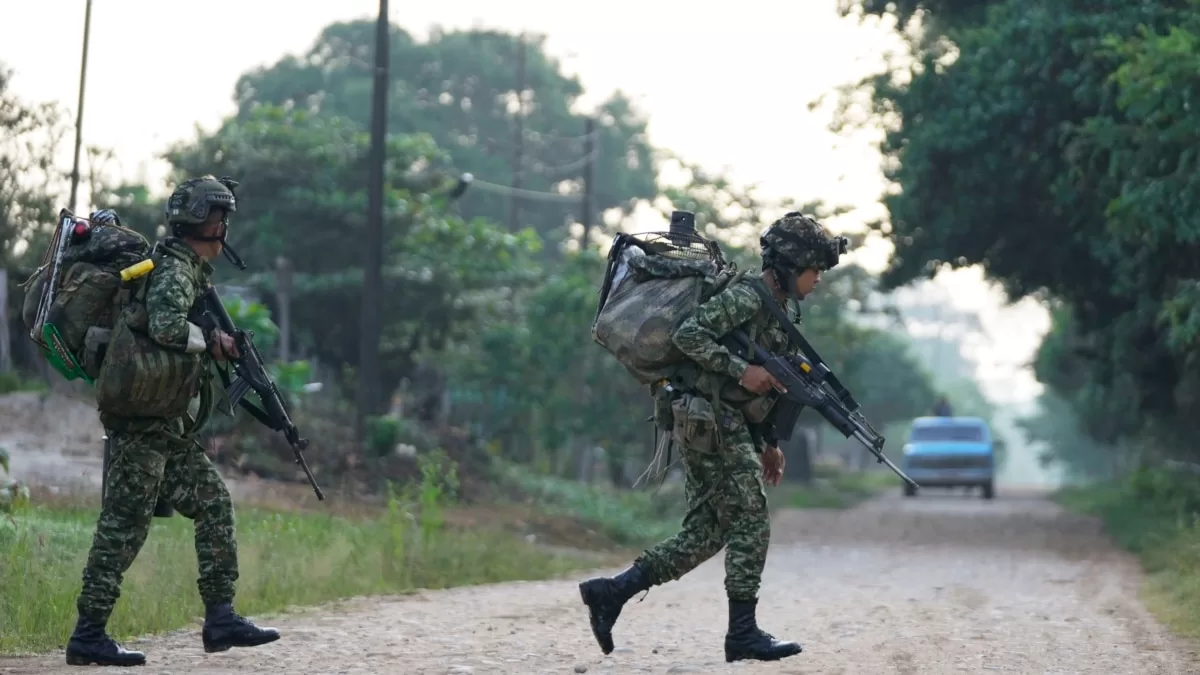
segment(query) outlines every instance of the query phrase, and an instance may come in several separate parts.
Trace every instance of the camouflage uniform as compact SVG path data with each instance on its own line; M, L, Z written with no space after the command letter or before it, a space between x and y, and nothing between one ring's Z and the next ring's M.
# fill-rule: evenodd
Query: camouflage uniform
M225 484L199 445L185 436L183 419L132 418L101 412L100 419L111 441L111 463L106 480L106 495L83 577L83 588L76 604L79 612L97 621L107 620L119 595L122 577L142 547L151 524L153 509L160 493L184 516L195 521L200 596L208 604L232 601L238 573L232 502ZM145 304L149 321L148 336L165 349L206 355L206 343L200 327L186 319L202 288L206 287L214 269L181 240L170 236L159 244L181 254L188 262L169 255L162 256L149 278Z
M686 469L685 488L688 508L679 533L642 553L631 567L615 577L590 579L580 584L581 595L589 610L593 632L605 654L613 650L611 630L624 604L638 592L681 577L726 547L725 582L731 617L725 643L727 662L741 659L778 660L801 652L796 642L779 641L758 628L754 612L770 539L770 519L762 475L763 429L760 425L777 394L755 395L738 385L749 364L717 341L739 327L768 352L788 352L789 340L753 286L767 289L761 276L746 276L701 304L674 332L673 343L702 371L699 377L683 376L685 390L715 392L711 402L701 393L685 393L671 405L674 411L687 410L687 424L674 426L690 430L679 440ZM824 270L834 267L847 242L843 237L832 237L820 224L798 213L788 213L762 234L763 269L774 274L786 296L795 298L794 278L809 268ZM704 419L714 419L713 429L705 428Z
M689 507L679 534L644 552L634 563L645 570L653 585L679 578L726 546L726 589L728 597L749 602L756 598L769 544L770 524L760 458L763 447L751 434L751 424L740 411L723 406L723 412L717 415L719 441L715 447L699 447L683 438L681 446L686 469L685 490ZM727 376L729 383L737 383L748 364L716 341L739 326L748 331L765 350L777 352L787 349L787 338L750 284L763 282L746 277L705 302L675 331L674 342L682 351L705 370Z
M206 652L224 651L234 646L254 646L279 639L275 629L257 627L232 611L238 565L232 501L226 485L193 435L208 420L204 404L193 421L186 406L209 382L211 359L209 348L216 338L189 319L200 294L208 287L213 269L185 239L216 241L224 237L202 236L196 228L207 222L211 209L224 209L222 223L235 208L234 181L206 176L182 183L168 200L166 216L175 236L162 239L154 256L155 265L133 305L125 312L110 344L97 385L98 408L111 443L104 498L77 602L79 621L66 649L69 665L143 665L144 654L124 650L107 635L104 628L120 593L121 580L146 541L157 501L163 498L194 523L199 593L206 607L202 637ZM138 382L120 397L112 389ZM121 342L121 330L141 337ZM189 373L185 380L171 380L181 372ZM140 371L141 380L129 375Z

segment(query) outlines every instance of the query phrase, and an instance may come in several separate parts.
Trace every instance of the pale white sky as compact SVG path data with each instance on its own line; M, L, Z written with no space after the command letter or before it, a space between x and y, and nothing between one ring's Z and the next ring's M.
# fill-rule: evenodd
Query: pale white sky
M482 0L443 0L427 3L392 2L391 20L422 38L433 24L450 29L478 26L546 34L548 51L563 60L565 70L580 76L593 101L620 87L649 113L651 141L711 168L729 167L737 180L760 183L764 194L856 205L859 211L831 224L847 228L885 213L877 200L883 186L876 153L866 137L849 141L827 131L828 113L809 113L808 102L839 85L880 68L884 52L899 43L886 27L837 17L836 0L784 3L777 0L741 0L735 7L675 0L612 0L590 14L561 1L515 0L500 5ZM376 17L377 0L208 0L201 5L163 0L93 0L83 142L116 149L125 176L156 179L164 172L154 156L173 141L192 136L196 124L210 130L233 109L232 94L237 77L249 69L307 49L323 27L334 21ZM76 105L85 0L0 1L0 61L16 71L13 90L28 100L58 100L73 111ZM966 270L937 280L957 305L978 308L988 338L979 350L985 391L998 402L1027 400L1041 389L1024 366L1048 325L1046 313L1032 301L1005 308L977 271ZM888 247L879 244L857 254L863 264L876 269L885 261ZM212 84L208 97L197 96L200 83ZM70 147L64 149L63 166L70 167Z

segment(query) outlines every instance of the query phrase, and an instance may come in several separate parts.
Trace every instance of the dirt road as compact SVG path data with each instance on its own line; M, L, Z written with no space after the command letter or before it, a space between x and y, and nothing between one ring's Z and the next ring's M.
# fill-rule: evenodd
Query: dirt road
M426 593L401 599L364 599L271 621L285 636L273 645L206 656L201 650L198 627L130 645L148 651L150 673L522 673L727 673L731 672L860 674L1027 673L1179 674L1200 672L1190 647L1170 637L1147 613L1138 600L1139 571L1134 560L1113 550L1094 521L1064 513L1043 498L1001 495L991 504L974 497L928 495L912 501L890 495L847 512L782 512L776 521L760 612L763 627L777 635L802 641L804 654L774 664L724 664L722 646L726 618L720 558L713 559L681 581L652 590L645 601L628 604L615 633L619 650L604 658L592 640L574 580L507 584ZM0 673L71 673L58 655L0 661Z

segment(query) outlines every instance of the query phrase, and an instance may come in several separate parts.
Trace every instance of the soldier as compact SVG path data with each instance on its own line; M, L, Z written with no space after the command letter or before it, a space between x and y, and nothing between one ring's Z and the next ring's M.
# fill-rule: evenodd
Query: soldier
M802 652L800 643L778 640L758 628L756 617L757 595L769 545L770 525L764 481L777 485L784 472L784 456L778 448L763 441L761 422L783 386L761 366L749 365L717 342L734 328L744 328L764 349L777 353L788 351L788 339L751 284L763 284L773 299L788 312L788 299L803 300L819 283L821 272L836 266L846 240L832 237L815 221L794 211L773 223L762 236L762 274L744 277L699 306L693 316L683 321L672 337L678 348L705 371L701 377L717 378L716 389L671 381L679 389L721 391L721 397L750 403L712 407L700 394L686 393L671 405L676 414L685 409L690 422L681 426L693 431L679 442L686 469L685 490L688 508L679 533L644 552L629 568L614 577L592 578L580 584L581 597L588 608L592 631L604 654L614 649L611 631L625 603L638 592L678 579L726 547L725 587L728 600L729 622L725 642L726 660L778 660Z
M207 609L201 636L206 653L264 644L280 638L274 628L259 628L233 611L232 603L238 571L233 508L227 487L194 438L212 407L204 405L192 421L186 407L207 382L209 359L225 360L238 355L232 337L217 330L203 331L188 315L214 270L209 262L222 252L230 214L236 210L235 181L205 176L182 182L169 198L164 213L172 234L161 241L154 257L155 265L125 315L143 317L129 322L141 328L136 340L125 341L144 351L133 355L119 351L116 328L97 386L100 393L105 377L117 382L131 381L130 372L139 368L138 380L143 396L128 391L126 401L144 415L114 414L98 392L99 416L112 444L105 496L77 600L78 620L65 652L69 665L144 665L144 653L124 650L106 633L106 625L120 592L121 580L144 544L159 494L169 501L179 513L194 521L199 593ZM147 364L169 364L156 371L147 371ZM146 384L152 378L158 389Z

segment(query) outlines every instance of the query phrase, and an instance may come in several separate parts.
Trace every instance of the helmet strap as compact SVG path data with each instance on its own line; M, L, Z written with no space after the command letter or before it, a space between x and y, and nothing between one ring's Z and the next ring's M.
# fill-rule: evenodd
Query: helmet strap
M795 274L790 267L780 264L775 264L769 268L774 278L776 287L785 294L784 306L786 307L790 301L799 302L800 300L796 293Z
M228 231L228 225L223 218L222 223L221 235L201 235L197 233L182 234L183 228L176 228L176 234L182 236L198 241L213 242L222 242L222 252L228 261L240 270L245 270L246 266L243 260L229 244L226 239Z

